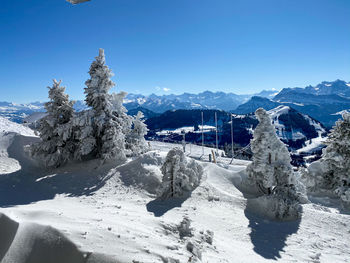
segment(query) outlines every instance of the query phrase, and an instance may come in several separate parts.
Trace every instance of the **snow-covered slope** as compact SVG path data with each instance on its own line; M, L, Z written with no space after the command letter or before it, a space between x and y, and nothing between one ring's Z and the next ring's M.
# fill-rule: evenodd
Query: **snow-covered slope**
M304 114L302 114L291 108L287 106L282 106L282 105L268 111L269 114L276 129L278 136L284 140L291 140L295 141L301 139L306 139L305 133L310 130L310 127L313 127L313 133L316 133L314 138L318 137L325 136L327 132L326 130L319 122Z
M348 262L350 255L348 247L350 219L350 215L340 213L333 199L319 198L316 202L303 205L302 220L290 222L275 222L264 219L247 208L248 199L242 181L245 177L244 169L249 162L237 160L230 164L230 159L220 158L218 165L201 160L202 148L197 146L187 150L187 155L192 156L203 166L204 172L202 182L187 199L163 201L157 200L154 194L161 179L160 166L166 154L174 145L157 142L151 144L153 151L124 164L108 163L102 166L96 161L72 164L53 171L46 171L31 164L23 152L23 146L31 142L31 138L17 135L12 141L7 154L19 162L21 170L7 174L0 174L0 212L10 217L13 221L7 221L9 227L0 227L0 241L6 236L6 242L0 243L0 261L2 256L7 260L3 263L14 262L54 263L67 251L73 254L71 258L85 256L92 262L150 262L227 262L300 262ZM181 235L180 223L187 216L191 222L191 234ZM53 241L47 250L37 248L45 245L51 236ZM57 256L56 261L49 258L48 251ZM204 158L210 152L211 148L205 148ZM68 259L60 262L81 262ZM22 246L18 245L19 239L25 241ZM17 226L15 222L19 222L19 231L15 231ZM201 257L195 261L194 254ZM93 252L85 254L79 251ZM43 227L50 224L51 228Z
M12 173L22 168L19 163L15 158L9 157L8 152L10 147L13 143L14 138L18 135L20 135L32 137L36 137L33 130L23 125L12 122L5 118L0 117L0 174Z
M84 252L79 250L77 246L73 242L66 238L64 234L52 227L38 224L25 222L19 223L9 218L5 215L0 213L0 258L1 262L6 263L14 262L18 263L33 262L67 263L110 262L114 262L106 256Z
M5 118L0 116L0 133L8 132L12 132L20 134L26 136L35 136L34 131L31 129L20 124L10 121L9 120Z

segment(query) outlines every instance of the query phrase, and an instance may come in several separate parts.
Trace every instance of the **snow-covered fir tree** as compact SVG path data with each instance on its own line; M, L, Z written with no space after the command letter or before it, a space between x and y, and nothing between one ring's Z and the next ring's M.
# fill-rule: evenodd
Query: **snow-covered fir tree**
M132 120L132 128L130 132L127 136L126 143L126 148L131 151L132 156L137 156L148 151L149 149L148 145L145 139L145 135L147 134L148 130L147 125L145 124L143 119L144 117L143 113L140 110L135 117Z
M290 153L284 143L280 140L276 134L275 128L272 123L269 115L263 108L258 108L255 113L259 121L259 123L254 131L253 138L251 141L251 150L253 154L252 163L247 168L249 178L254 181L265 194L272 193L273 188L278 185L286 184L290 184L291 182L293 172L292 170Z
M203 171L202 167L197 163L193 160L187 160L181 148L175 147L168 152L166 159L164 163L161 168L163 176L162 183L159 195L161 199L165 199L173 197L182 197L188 194L198 186L200 182Z
M318 179L317 185L324 189L334 191L341 199L345 206L350 207L350 113L346 112L342 114L342 120L338 120L332 130L326 142L327 146L324 150L320 162L323 172L317 177Z
M73 108L74 102L69 100L69 96L65 94L65 87L60 86L61 81L53 80L53 87L48 87L49 91L49 102L45 103L45 108L47 112L46 116L40 120L40 124L38 130L40 134L41 141L38 143L31 146L31 155L43 162L46 167L57 167L68 161L72 156L75 150L75 143L72 137L72 128L69 121L72 119L74 112Z
M282 141L278 138L270 117L264 109L258 108L255 113L259 121L259 123L254 131L253 139L251 141L251 149L253 154L252 163L247 168L248 177L254 182L263 193L267 194L259 199L263 204L268 202L268 212L272 217L277 219L296 218L299 216L299 203L303 203L307 202L307 198L296 189L296 179L290 163L291 159L288 149Z
M82 114L81 119L76 122L83 125L79 126L84 130L78 132L80 142L79 150L76 156L79 158L88 155L101 158L104 160L115 158L121 160L125 159L125 134L130 125L130 121L121 107L119 111L115 109L116 104L122 104L123 94L120 96L109 94L109 90L115 85L111 79L113 75L111 71L105 63L104 49L99 49L99 55L92 64L89 71L90 77L85 83L87 87L85 88L86 100L86 104L92 108L89 113ZM89 123L92 127L86 127ZM113 100L117 98L117 103Z

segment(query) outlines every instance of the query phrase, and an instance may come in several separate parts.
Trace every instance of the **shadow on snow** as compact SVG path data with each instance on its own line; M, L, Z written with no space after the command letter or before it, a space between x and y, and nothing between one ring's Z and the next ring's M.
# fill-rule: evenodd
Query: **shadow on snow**
M154 213L154 216L159 217L163 215L167 212L174 208L179 207L181 207L184 202L189 198L191 194L190 193L184 197L180 198L172 198L165 200L158 198L149 202L146 206L148 212L150 212Z
M110 169L117 165L107 164L99 167L100 160L94 160L80 164L68 165L62 168L55 169L50 171L46 169L41 169L35 166L26 156L23 150L23 146L33 142L34 138L15 135L13 142L8 149L8 154L10 158L14 158L19 162L21 169L12 173L4 175L0 175L0 207L4 207L27 204L43 200L53 199L56 194L64 194L71 196L91 195L103 186L108 179L114 175L114 173L110 173Z
M286 242L287 238L293 234L297 233L300 223L300 219L295 221L282 222L276 221L271 221L260 217L250 212L246 208L244 212L249 222L249 226L248 226L251 230L250 236L252 244L254 245L254 251L258 254L267 259L271 259L276 260L281 257L280 252L285 250Z

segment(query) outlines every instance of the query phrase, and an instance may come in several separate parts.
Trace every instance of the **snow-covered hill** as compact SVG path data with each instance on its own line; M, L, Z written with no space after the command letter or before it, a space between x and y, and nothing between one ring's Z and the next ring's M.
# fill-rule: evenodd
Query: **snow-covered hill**
M204 125L212 128L206 129L205 138L205 143L210 144L215 144L215 112L217 112L219 136L219 145L223 146L231 143L231 135L230 114L226 112L208 110L204 111L198 110L178 110L174 111L169 111L159 116L151 118L146 121L150 130L149 137L152 138L171 140L182 140L182 136L173 137L172 134L181 134L182 130L187 131L186 140L192 142L201 143L201 113L204 112ZM298 149L303 147L308 140L325 136L327 132L323 125L319 122L310 117L295 110L287 106L279 106L269 111L277 131L278 136L293 149ZM234 142L243 146L247 145L252 137L252 131L256 126L258 122L255 116L251 114L245 115L233 115Z
M308 139L321 138L326 136L327 132L323 125L319 122L304 114L300 113L293 109L287 106L278 106L268 112L276 129L277 135L283 140L294 144L300 141L304 142ZM298 148L303 145L300 145Z
M218 164L208 163L205 159L196 161L204 168L203 178L200 184L187 199L163 201L157 200L154 194L161 180L160 166L164 160L166 154L174 145L156 142L151 142L153 151L135 159L130 159L126 164L108 163L102 166L96 161L72 164L53 171L46 171L33 165L23 152L23 146L30 142L30 138L17 135L13 139L8 151L9 157L17 160L21 166L20 170L7 174L0 174L0 213L6 214L11 220L0 214L0 259L4 263L14 262L18 263L31 262L41 263L112 262L126 263L135 262L151 263L178 262L258 262L339 262L348 262L350 255L348 248L350 215L340 213L334 200L327 198L310 199L314 202L303 205L302 219L290 222L276 222L267 220L248 208L249 199L242 181L245 177L245 167L250 162L235 160L231 164L224 158L220 158ZM186 154L198 158L202 155L201 147L193 148ZM181 223L186 216L191 222L190 230L185 233ZM204 157L211 149L207 148Z

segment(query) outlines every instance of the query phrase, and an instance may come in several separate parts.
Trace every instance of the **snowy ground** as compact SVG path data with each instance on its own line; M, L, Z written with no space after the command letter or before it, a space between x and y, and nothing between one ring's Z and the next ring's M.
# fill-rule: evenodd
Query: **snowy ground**
M189 126L181 127L176 129L168 130L167 129L156 132L158 136L159 135L163 135L176 134L181 135L183 131L184 132L186 133L190 132L195 133L200 133L204 132L205 133L215 131L216 127L215 126L203 125L204 126L200 125L198 126L198 130L195 131L195 127L193 126Z
M350 262L350 215L340 213L332 199L323 198L313 198L313 203L303 205L303 214L301 220L293 222L271 222L260 217L246 209L247 200L241 191L241 177L248 162L235 159L231 165L229 159L220 157L217 164L207 162L211 148L205 148L203 157L201 147L192 145L186 148L187 155L197 160L204 166L204 177L200 186L186 199L161 202L155 199L155 192L161 180L160 166L172 144L156 142L151 142L153 151L139 158L122 165L110 163L100 167L97 161L92 161L82 164L77 163L54 171L46 171L33 165L23 152L23 146L36 139L12 134L0 136L0 145L2 154L0 166L0 261L5 263L12 262L56 262L60 255L50 261L47 254L41 251L45 258L41 261L33 261L34 255L29 250L35 250L33 243L33 231L38 235L41 230L40 226L49 225L58 230L72 242L68 251L78 257L83 256L82 262L134 262L195 262L191 259L192 254L187 247L189 242L195 245L201 252L201 262L272 262L278 260L282 262ZM19 223L19 229L6 242L10 244L4 247L1 239L8 231L1 218L1 212ZM192 221L193 236L180 238L176 228L185 215ZM214 232L212 245L208 239L207 230ZM95 252L90 257L86 252ZM61 262L81 262L66 260ZM75 251L75 244L79 252Z

